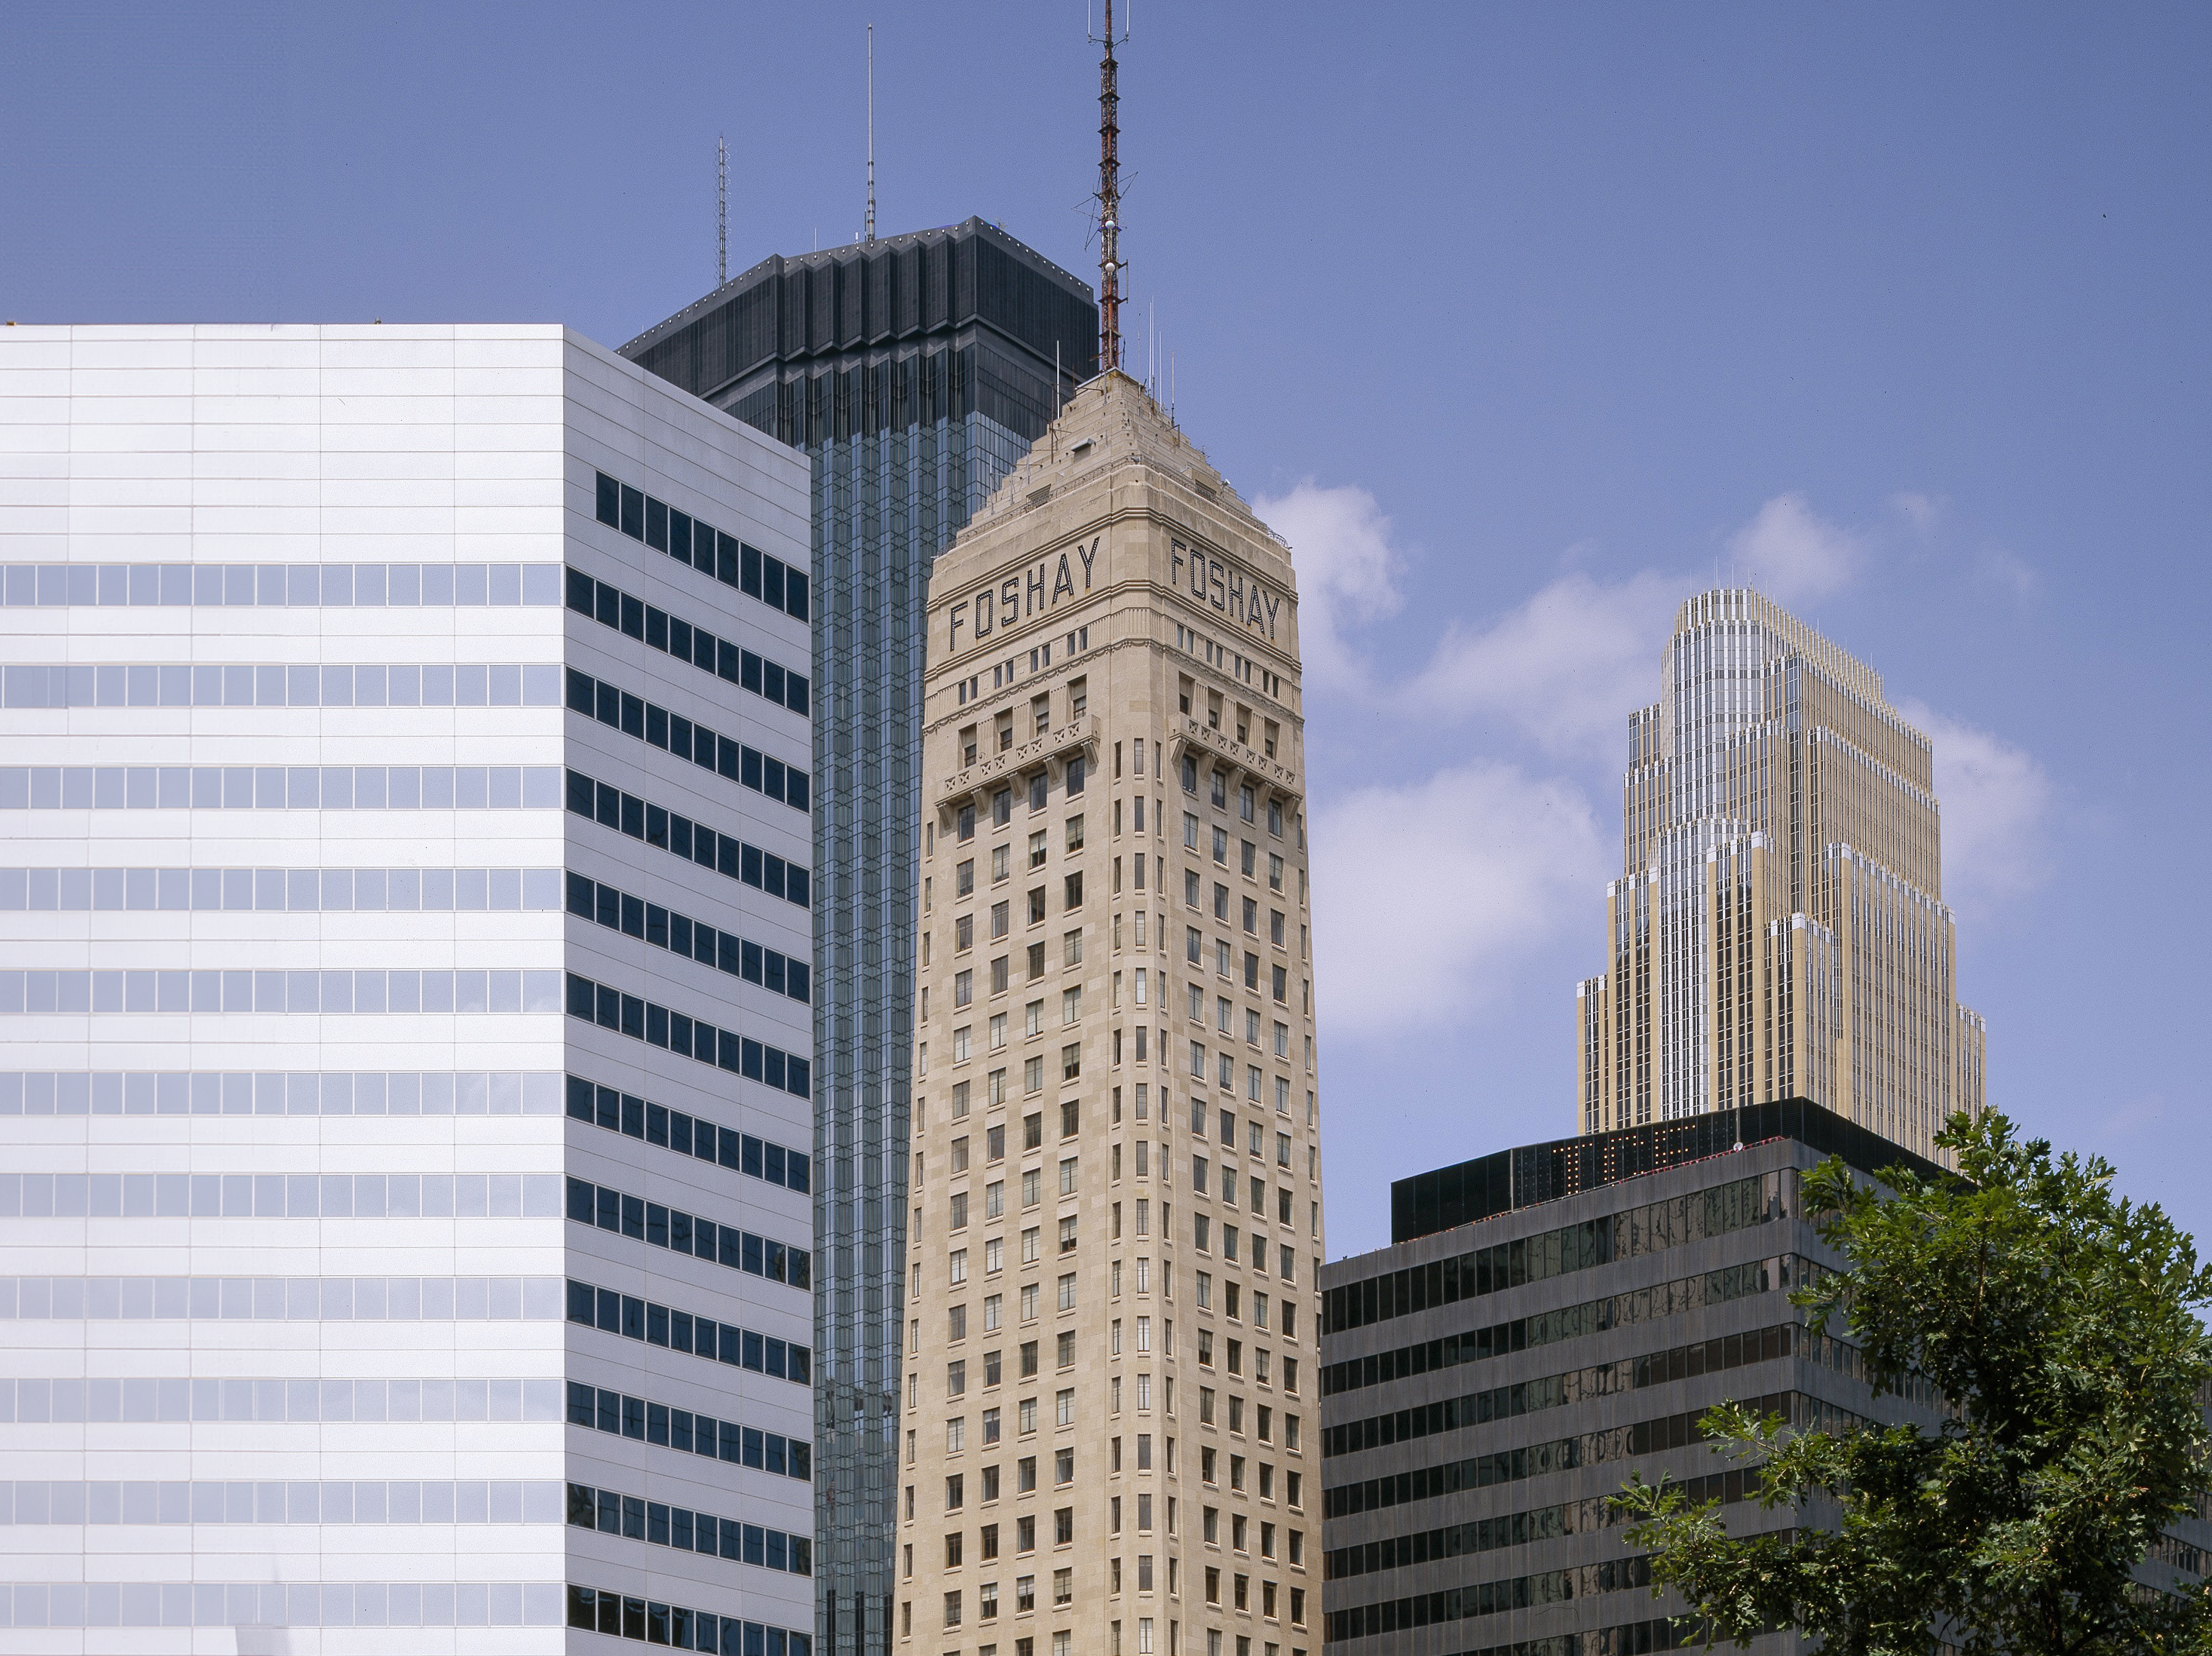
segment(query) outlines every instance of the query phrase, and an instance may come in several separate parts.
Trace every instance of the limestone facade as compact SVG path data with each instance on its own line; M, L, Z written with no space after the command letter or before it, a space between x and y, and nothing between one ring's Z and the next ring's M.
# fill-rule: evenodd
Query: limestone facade
M898 1650L946 1656L1298 1656L1317 1647L1321 1609L1317 1270L1323 1256L1295 578L1285 548L1134 381L1112 372L1085 385L933 571L928 609L906 1347L899 1442Z

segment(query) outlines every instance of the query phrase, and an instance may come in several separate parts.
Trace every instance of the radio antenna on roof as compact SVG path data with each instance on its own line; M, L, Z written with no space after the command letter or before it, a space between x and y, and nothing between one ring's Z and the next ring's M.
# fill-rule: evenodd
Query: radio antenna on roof
M873 151L873 66L872 40L873 25L870 23L867 27L867 131L866 199L865 240L871 244L876 238L876 210Z
M727 170L726 138L718 137L717 209L717 287L727 283Z
M1120 186L1118 161L1118 95L1113 0L1105 0L1103 33L1091 38L1103 46L1100 90L1100 180L1097 198L1101 242L1100 344L1097 368L1101 373L1121 368L1121 339L1120 321L1121 266L1118 249ZM1119 42L1127 40L1127 11Z

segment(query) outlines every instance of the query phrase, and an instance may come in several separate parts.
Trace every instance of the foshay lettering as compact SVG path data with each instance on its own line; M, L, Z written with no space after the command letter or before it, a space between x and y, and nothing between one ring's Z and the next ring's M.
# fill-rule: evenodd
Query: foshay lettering
M1273 641L1276 640L1281 594L1267 590L1257 579L1230 563L1174 540L1171 545L1173 584L1233 620Z
M1009 575L995 585L984 587L951 605L948 612L950 650L960 649L959 635L964 627L975 642L988 636L995 630L1054 607L1064 596L1072 599L1090 592L1100 538L1096 536L1086 545L1079 541L1056 554L1048 554L1030 568Z

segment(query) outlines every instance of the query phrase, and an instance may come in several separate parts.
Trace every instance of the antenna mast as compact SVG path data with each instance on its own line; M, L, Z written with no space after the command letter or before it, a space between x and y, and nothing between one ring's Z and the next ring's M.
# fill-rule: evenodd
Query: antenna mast
M718 212L717 251L718 287L727 283L727 171L726 139L718 137L717 209Z
M867 139L866 240L872 243L875 239L875 190L873 150L873 80L872 22L867 26Z
M1118 252L1119 221L1118 100L1113 0L1105 0L1101 70L1100 180L1098 196L1101 249L1100 330L1099 372L1120 369L1121 358L1121 339L1120 320L1121 267ZM1126 23L1122 39L1127 39Z

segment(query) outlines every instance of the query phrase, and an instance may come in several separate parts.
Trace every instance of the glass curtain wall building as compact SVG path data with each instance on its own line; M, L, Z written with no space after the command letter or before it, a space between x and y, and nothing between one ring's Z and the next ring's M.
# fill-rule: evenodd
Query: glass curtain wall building
M816 1203L820 1269L817 1275L817 1626L838 1656L876 1656L884 1649L892 1593L893 1440L900 1365L915 915L922 624L931 564L1042 434L1066 391L1093 373L1097 323L1091 289L986 222L963 223L761 263L622 348L623 356L805 454L811 461L815 709Z

